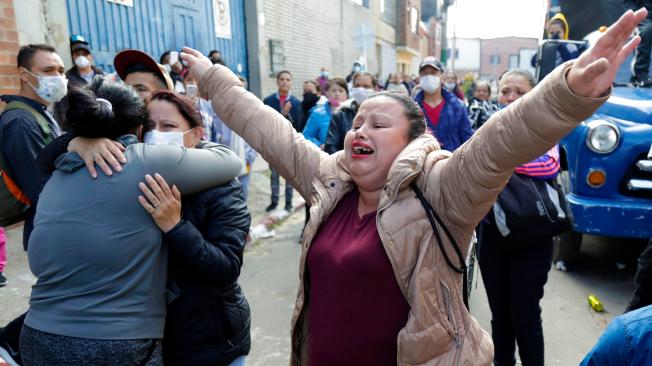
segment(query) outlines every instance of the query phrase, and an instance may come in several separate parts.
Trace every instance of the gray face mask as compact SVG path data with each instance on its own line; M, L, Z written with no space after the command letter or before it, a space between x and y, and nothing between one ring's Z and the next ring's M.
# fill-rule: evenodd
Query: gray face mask
M198 88L196 84L187 84L185 87L186 96L191 97L191 98L197 96L198 92Z

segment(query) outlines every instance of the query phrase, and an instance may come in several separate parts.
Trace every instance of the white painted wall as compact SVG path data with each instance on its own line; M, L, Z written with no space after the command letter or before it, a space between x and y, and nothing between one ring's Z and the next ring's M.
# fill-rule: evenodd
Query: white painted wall
M71 67L72 63L69 48L69 39L67 19L67 8L65 0L50 0L46 1L38 0L13 0L17 28L20 44L37 43L43 43L48 44L54 47L62 58L67 68Z
M479 72L480 68L481 54L481 43L480 39L457 38L455 41L455 46L458 51L458 56L455 60L455 69L464 70L471 70ZM452 49L453 45L453 41L450 37L447 41L448 47ZM447 65L450 69L451 64L451 60L449 60Z
M534 76L535 72L535 68L531 66L531 60L533 56L537 54L537 49L520 49L519 54L519 68L524 69L530 71Z

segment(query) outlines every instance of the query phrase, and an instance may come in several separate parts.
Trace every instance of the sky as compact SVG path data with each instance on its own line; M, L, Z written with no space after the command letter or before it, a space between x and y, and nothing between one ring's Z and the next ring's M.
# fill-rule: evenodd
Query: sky
M453 37L453 27L457 38L491 38L509 36L540 38L542 31L548 0L455 0L455 4L449 7L447 37Z

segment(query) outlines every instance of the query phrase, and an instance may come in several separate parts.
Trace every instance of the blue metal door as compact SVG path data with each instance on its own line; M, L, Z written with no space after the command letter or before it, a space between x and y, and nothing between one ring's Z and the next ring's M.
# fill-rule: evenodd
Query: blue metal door
M184 46L189 46L202 51L208 47L206 33L207 27L206 22L206 18L200 14L203 1L191 0L176 0L171 3L171 11L172 17L171 21L173 37L173 42L170 46L170 49L179 50Z
M161 54L167 50L178 50L183 46L190 46L206 54L213 49L219 50L227 64L234 72L247 77L247 51L244 9L244 0L227 0L230 6L231 32L231 39L216 37L214 26L213 0L133 0L133 7L111 3L105 0L67 0L69 34L81 34L90 44L96 64L108 72L113 72L113 58L117 52L127 48L141 49L158 61Z

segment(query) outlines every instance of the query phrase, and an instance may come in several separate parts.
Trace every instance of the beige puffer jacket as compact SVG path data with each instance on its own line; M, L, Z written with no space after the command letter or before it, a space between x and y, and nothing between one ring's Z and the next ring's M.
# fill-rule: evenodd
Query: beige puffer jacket
M462 276L449 268L436 244L431 227L422 206L408 184L415 179L428 201L442 218L465 254L475 226L489 210L514 168L545 153L581 121L591 115L606 99L583 98L573 94L568 87L564 76L571 64L565 64L558 68L533 90L508 108L498 112L465 144L452 154L441 150L433 137L425 135L411 142L400 154L392 165L377 211L377 229L394 271L396 279L410 307L408 322L397 336L398 365L491 365L493 356L493 346L490 337L464 307L462 299ZM300 282L292 323L292 346L291 365L308 365L310 284L304 276L308 249L319 227L345 194L355 188L344 161L343 151L328 156L294 130L287 120L242 87L236 77L227 68L215 65L209 70L199 83L201 95L210 97L214 110L229 127L241 136L285 177L311 203L311 218L305 231L300 267ZM442 234L450 257L455 261L456 257L446 236Z

